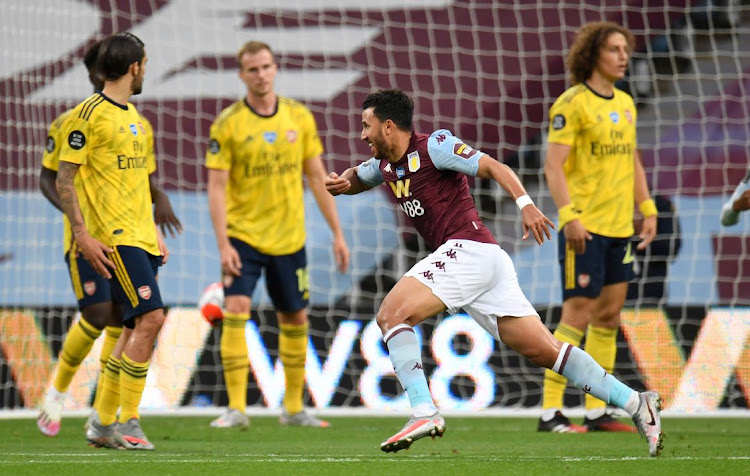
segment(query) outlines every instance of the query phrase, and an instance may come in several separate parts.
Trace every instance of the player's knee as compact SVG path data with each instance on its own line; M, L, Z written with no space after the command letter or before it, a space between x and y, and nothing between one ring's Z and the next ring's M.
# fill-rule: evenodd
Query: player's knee
M149 312L137 318L135 330L138 334L152 336L156 336L163 325L165 321L165 315L162 309L157 309L157 310Z
M400 307L395 308L386 305L381 307L377 314L376 321L381 330L385 334L390 329L402 323L410 324L409 319L409 313Z
M111 303L107 302L105 303L99 303L90 305L82 310L82 316L90 325L99 330L103 330L106 325L108 325L112 312L112 307Z
M601 309L592 320L591 324L598 327L605 327L610 328L617 327L619 324L621 309L618 305L608 305Z
M249 314L251 307L251 299L245 296L237 295L233 295L231 296L226 296L224 305L225 311L230 313L237 314Z

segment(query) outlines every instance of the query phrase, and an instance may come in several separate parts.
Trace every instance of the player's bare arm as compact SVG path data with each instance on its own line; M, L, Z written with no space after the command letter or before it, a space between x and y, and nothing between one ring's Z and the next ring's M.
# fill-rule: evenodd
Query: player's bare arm
M520 180L513 170L505 164L502 164L490 156L484 155L479 160L479 167L477 173L478 178L491 179L495 181L515 200L527 193ZM532 203L522 207L523 227L524 234L522 239L526 240L531 233L539 245L543 244L546 235L547 241L552 239L550 228L554 229L554 223L548 218Z
M563 166L570 153L570 146L556 143L549 143L546 156L544 169L546 181L554 202L558 209L561 210L573 206L564 173ZM593 238L585 229L582 223L575 218L564 225L563 230L566 240L577 254L585 253L586 241Z
M657 231L657 215L655 206L651 198L649 191L644 169L640 157L640 153L637 149L634 155L634 182L635 186L634 193L636 204L639 207L649 201L653 206L652 210L653 214L649 216L645 216L643 222L639 236L641 241L637 246L637 250L642 250L649 246L654 239Z
M149 175L149 182L152 202L154 205L154 218L155 222L161 229L163 235L169 234L173 238L183 230L180 220L176 216L173 210L168 196L159 188L153 175Z
M740 197L732 202L732 207L733 211L737 212L737 213L749 210L750 208L750 190L743 193Z
M240 270L242 266L238 253L235 248L231 245L227 232L226 211L226 185L228 180L229 172L225 170L208 169L208 191L209 209L220 255L222 269L222 273L240 277Z
M353 167L346 170L340 175L333 172L329 173L324 182L327 191L334 196L342 194L353 195L372 189L360 181L357 175L357 167Z
M45 198L56 208L60 211L63 212L63 211L59 196L56 189L57 172L51 169L44 167L42 167L40 174L40 189Z
M327 193L326 187L324 182L326 178L326 170L320 157L316 156L305 161L303 165L308 184L315 198L317 204L327 223L333 234L333 250L338 270L344 273L348 267L350 255L349 251L340 223L333 195Z
M160 253L162 257L162 265L166 265L168 261L169 255L169 249L165 242L164 237L160 230L158 226L156 226L157 243Z
M75 189L74 180L81 165L60 161L56 182L56 188L62 207L70 222L73 236L81 252L97 273L108 279L112 278L108 268L115 269L115 265L109 259L106 254L112 250L88 234L83 218Z

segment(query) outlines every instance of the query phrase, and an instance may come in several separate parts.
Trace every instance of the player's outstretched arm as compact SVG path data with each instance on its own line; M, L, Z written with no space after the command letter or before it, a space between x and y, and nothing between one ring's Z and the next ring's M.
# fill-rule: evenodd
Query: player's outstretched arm
M360 181L357 175L357 167L353 167L346 170L340 175L339 175L334 172L329 173L324 182L326 189L331 195L336 196L342 194L353 195L372 189Z
M52 205L60 211L63 212L62 206L60 200L59 194L57 192L56 187L57 171L47 168L43 166L41 170L39 178L40 180L40 188L43 195Z
M62 207L70 222L73 236L80 251L95 271L105 278L110 279L111 275L108 269L115 269L114 263L107 257L106 253L114 251L89 235L85 225L75 189L74 180L80 165L61 160L59 167L56 183L56 187Z
M154 205L154 218L155 222L161 229L163 235L168 234L173 238L182 232L183 228L180 221L176 216L172 208L171 203L167 195L159 188L152 173L149 177L150 190L152 202Z
M485 155L479 159L479 166L476 177L495 180L516 202L521 210L523 218L523 228L524 234L522 239L526 240L531 233L540 246L546 239L551 240L551 229L555 228L553 222L548 218L533 204L520 180L513 170L489 156Z

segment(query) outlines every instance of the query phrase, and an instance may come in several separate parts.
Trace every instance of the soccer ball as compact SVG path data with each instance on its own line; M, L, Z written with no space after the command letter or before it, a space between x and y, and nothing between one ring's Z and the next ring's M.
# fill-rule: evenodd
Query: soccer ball
M203 317L210 325L215 326L220 325L223 318L224 295L222 283L215 282L206 287L198 302L198 306Z

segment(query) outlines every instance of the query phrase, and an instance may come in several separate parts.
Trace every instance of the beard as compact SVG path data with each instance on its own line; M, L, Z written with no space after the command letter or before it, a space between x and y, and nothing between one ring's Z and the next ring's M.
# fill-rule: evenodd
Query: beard
M144 76L140 75L134 79L131 89L132 91L132 95L137 95L141 93L144 80L143 82L143 77Z

